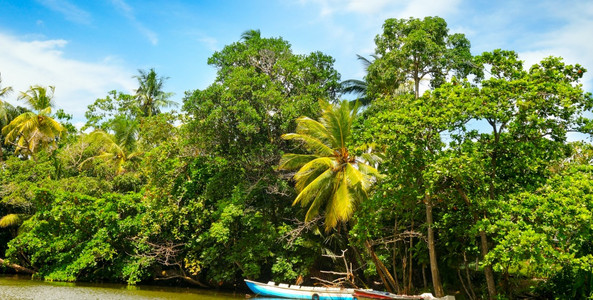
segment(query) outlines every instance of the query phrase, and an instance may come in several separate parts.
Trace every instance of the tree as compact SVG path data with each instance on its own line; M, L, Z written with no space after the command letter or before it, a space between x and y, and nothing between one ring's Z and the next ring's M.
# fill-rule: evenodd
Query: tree
M241 40L246 41L246 42L252 39L260 39L261 37L261 33L259 29L255 30L251 29L252 30L248 30L242 33L241 38Z
M345 80L340 83L341 87L341 94L353 94L359 97L351 103L358 101L361 106L367 106L371 104L372 99L370 95L368 95L369 90L368 87L367 76L364 77L366 78L362 80L356 79L351 79ZM414 82L408 81L398 86L398 88L394 90L394 95L403 95L414 92ZM371 55L373 62L367 58L357 54L357 59L362 62L365 72L369 73L368 72L369 66L379 57L376 55Z
M5 137L5 143L15 145L16 151L29 155L35 159L35 153L42 148L49 148L51 151L57 147L56 140L65 129L62 125L51 117L51 110L53 106L53 99L54 87L51 86L47 89L41 86L33 86L26 92L22 92L18 99L25 101L30 108L36 112L26 112L13 119L9 124L2 129L2 133Z
M162 107L168 107L176 105L176 103L168 99L174 94L163 92L163 86L168 77L158 77L157 74L152 67L147 73L145 70L138 70L139 74L140 75L134 76L138 81L139 86L135 95L138 106L144 116L151 116L160 113Z
M491 52L486 52L475 59L482 71L475 85L444 85L446 89L465 89L461 100L469 119L483 121L487 128L468 130L455 130L450 145L448 159L439 160L440 173L432 177L432 181L441 183L442 190L450 195L450 201L466 207L462 210L471 216L471 231L478 234L479 258L482 262L490 299L496 297L497 292L492 260L488 259L491 247L499 247L491 234L500 228L493 224L495 220L507 218L499 215L509 198L518 193L533 193L546 182L555 168L571 154L571 146L566 142L568 132L589 132L590 120L583 115L593 107L593 99L590 93L584 93L579 81L585 71L580 65L565 65L560 58L548 57L526 71L516 52L496 50ZM510 294L509 280L510 270L498 269L502 274L502 283Z
M317 52L306 55L297 55L292 53L289 43L280 38L257 38L253 37L229 45L209 58L209 64L217 68L217 81L205 89L188 93L184 101L184 110L191 116L188 125L193 133L191 139L206 153L215 153L242 165L247 169L253 170L261 168L260 161L267 167L275 165L280 156L278 151L286 145L280 137L283 133L292 131L294 127L294 119L302 115L316 116L319 110L318 99L335 99L339 84L339 75L333 67L333 58Z
M384 22L382 34L376 36L375 41L376 46L375 53L377 57L368 68L367 81L369 85L369 94L374 95L391 95L395 93L400 85L405 83L409 80L413 81L416 98L419 98L419 87L420 81L428 76L431 78L431 87L437 87L441 85L450 71L455 71L459 78L464 78L472 71L470 44L463 34L448 34L447 23L440 17L427 17L422 20L414 18L406 19L388 19Z
M363 124L365 141L385 146L384 179L379 189L384 191L372 200L380 206L391 206L388 211L401 211L407 213L393 216L385 216L396 219L388 223L392 224L396 223L395 227L403 228L408 225L398 223L404 221L414 224L417 214L423 213L415 207L421 202L424 206L424 212L429 260L435 294L440 297L444 295L439 274L435 236L433 211L441 199L439 187L430 179L436 171L435 165L444 154L446 147L443 135L462 127L469 119L465 106L461 99L465 98L467 92L456 84L449 83L444 85L447 89L437 89L418 98L410 94L403 96L387 96L379 99L365 112L368 116ZM406 271L410 276L406 290L411 293L412 254L409 254L407 264L410 269ZM398 236L403 229L392 228L393 236ZM412 250L414 236L410 236L408 252ZM372 237L386 230L379 229L377 233L365 233ZM414 231L413 225L407 230ZM371 214L375 214L371 207Z
M335 227L340 223L345 223L351 218L358 205L368 197L368 193L372 186L380 176L379 171L368 164L378 162L378 157L367 153L358 158L351 149L352 135L351 127L357 112L357 105L352 109L346 100L336 106L326 103L321 103L323 111L319 121L304 117L298 118L296 132L283 135L283 139L300 141L311 154L284 154L279 164L279 169L290 170L298 170L294 176L296 183L296 188L299 193L293 203L309 207L305 219L306 223L310 221L323 209L325 215L326 232Z
M410 130L404 130L409 144L414 144L418 141L417 149L420 154L416 163L420 163L419 170L426 171L424 167L429 165L432 157L441 151L439 133L448 129L449 120L443 120L436 116L431 118L424 115L432 112L421 113L416 115L415 111L422 108L423 104L416 104L414 100L405 97L400 88L408 82L413 82L414 98L420 99L420 82L429 77L433 88L439 87L446 81L446 77L453 71L460 77L464 78L473 70L471 61L470 44L463 34L457 34L449 35L447 24L441 17L427 17L422 20L413 18L407 19L389 19L384 22L382 34L376 36L375 41L376 47L375 51L376 59L367 67L367 97L382 98L392 101L396 101L393 97L400 96L400 101L411 102L409 108L404 104L404 113L411 113L416 116L418 122L422 124L419 128L425 128L426 132ZM430 258L433 283L437 296L444 296L438 271L434 241L433 218L433 199L429 195L428 185L419 180L417 184L417 189L422 192L426 209L426 217L428 228L428 247ZM395 118L389 121L411 123L407 116L400 116L396 114ZM434 107L425 107L430 112ZM416 136L416 141L409 135ZM410 146L403 143L404 148Z
M282 134L295 131L295 119L304 115L316 118L319 114L319 99L335 100L339 87L339 75L333 66L334 61L331 57L319 52L300 54L293 53L290 44L281 38L261 37L242 39L225 47L211 56L207 62L217 70L216 80L205 89L186 93L183 109L187 113L186 126L182 127L187 165L173 175L178 176L180 194L187 185L188 192L178 196L193 204L203 201L205 215L197 233L200 239L192 239L187 262L209 271L215 281L231 283L241 277L256 278L273 277L294 280L300 275L305 276L315 265L321 241L312 238L313 232L298 237L298 243L274 243L300 224L293 220L298 208L279 204L293 200L294 190L276 167L283 153L288 151L290 144L281 138ZM171 193L164 190L162 194L171 197ZM166 161L173 161L174 157L166 157ZM256 235L244 235L247 230ZM161 201L155 195L153 201Z
M104 98L96 99L94 103L88 106L85 115L87 121L82 130L89 128L107 130L112 127L112 123L117 118L124 117L130 119L138 119L144 114L140 109L134 96L113 90L107 93L109 94Z
M130 140L129 132L121 133L117 133L114 137L102 130L97 130L87 135L88 143L96 145L99 150L98 154L87 159L81 163L79 167L82 168L86 167L92 160L100 160L105 162L110 165L117 175L121 174L125 171L124 164L129 161L137 160L142 153L135 150L135 139Z
M10 104L2 100L2 98L8 95L13 91L12 87L2 87L1 84L2 80L0 76L0 124L5 125L3 124L7 122L7 116L8 112L7 111L9 108Z
M0 129L7 125L14 116L11 116L14 109L8 102L2 100L2 98L6 96L12 92L12 87L2 87L1 84L2 80L0 76ZM0 163L3 159L3 150L0 144ZM0 135L0 141L3 140L1 133Z

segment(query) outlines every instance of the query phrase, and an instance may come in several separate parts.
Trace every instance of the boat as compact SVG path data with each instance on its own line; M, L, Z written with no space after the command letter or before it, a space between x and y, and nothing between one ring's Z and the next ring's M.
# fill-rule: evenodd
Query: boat
M321 287L294 285L285 284L281 283L277 285L273 282L263 283L245 279L245 282L250 289L258 296L277 297L283 298L300 299L325 300L354 300L354 289L343 288Z
M283 284L284 283L277 284L271 281L267 283L263 283L245 279L244 281L257 297L261 296L279 298L301 299L324 300L367 300L382 299L405 300L454 300L455 296L447 296L440 298L435 298L431 293L426 293L419 295L399 295L391 293L367 289L358 289L331 287L321 287L307 286Z

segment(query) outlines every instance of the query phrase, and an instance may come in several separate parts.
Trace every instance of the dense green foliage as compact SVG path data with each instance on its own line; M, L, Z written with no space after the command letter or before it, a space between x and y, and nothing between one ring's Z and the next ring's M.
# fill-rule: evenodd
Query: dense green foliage
M207 62L217 70L216 80L205 89L186 91L181 112L163 110L174 105L166 89L166 77L159 76L154 69L139 71L136 94L111 91L88 107L84 129L79 132L68 122L72 117L62 110L53 110L53 87L33 86L19 97L29 108L13 107L3 100L12 89L0 86L0 258L31 270L36 278L59 281L121 281L133 284L143 281L167 280L208 287L237 287L243 278L292 282L320 277L327 281L341 280L320 271L353 272L340 283L404 293L432 292L470 299L531 297L567 299L593 297L593 146L586 142L571 142L573 132L591 135L593 97L582 89L583 66L565 64L560 57L548 57L527 69L514 51L496 50L472 57L469 42L462 34L450 34L443 18L431 17L421 19L386 20L364 80L355 82L366 107L358 114L354 104L336 97L354 82L341 83L331 57L319 52L295 54L283 38L263 38L258 30L245 31L240 40L214 53ZM349 266L326 256L344 252ZM420 86L430 78L430 87L421 95Z

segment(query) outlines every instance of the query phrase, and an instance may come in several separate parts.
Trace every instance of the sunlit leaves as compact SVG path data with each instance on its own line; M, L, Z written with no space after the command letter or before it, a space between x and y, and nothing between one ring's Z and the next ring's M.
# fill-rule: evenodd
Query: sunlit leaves
M324 102L320 103L323 109L319 122L305 117L297 119L296 133L282 135L284 139L301 141L306 149L313 153L309 155L285 154L280 162L279 168L289 170L299 168L294 177L296 182L295 187L299 193L292 205L299 204L305 207L309 207L305 219L306 223L310 221L323 210L325 217L325 226L328 231L341 223L346 222L351 218L358 205L367 198L367 194L372 186L380 176L378 171L349 151L352 141L352 123L356 117L357 107L351 108L348 101L343 101L338 105L332 105Z

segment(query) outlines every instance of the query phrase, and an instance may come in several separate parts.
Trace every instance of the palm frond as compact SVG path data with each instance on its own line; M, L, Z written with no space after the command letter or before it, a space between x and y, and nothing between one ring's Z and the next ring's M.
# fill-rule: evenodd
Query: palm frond
M373 59L373 61L372 61L369 59L361 55L357 54L357 59L362 63L365 70L366 71L371 64L372 64L374 60L375 60L379 57L377 55L373 54L371 56Z
M315 155L297 154L292 154L284 154L280 160L279 164L278 169L283 170L293 170L297 169L301 167L307 163L319 157L319 156Z
M293 205L299 203L303 206L307 206L310 202L316 198L319 193L324 191L320 188L326 186L326 184L333 178L334 174L330 169L323 171L319 176L317 176L306 186L304 188L294 200Z
M344 93L351 93L359 96L363 96L366 94L367 90L367 86L368 86L366 82L362 80L353 79L349 79L349 80L342 81L340 84L341 92Z
M370 165L375 165L379 164L383 161L383 157L380 154L376 153L362 153L360 156L359 162L363 162Z
M331 145L335 144L335 139L328 130L323 124L315 120L311 119L307 117L302 117L297 119L297 124L296 133L313 137L317 139L327 146L331 146Z
M343 100L339 106L328 106L324 111L321 117L321 122L328 130L335 141L336 142L331 146L338 149L346 148L350 141L351 137L351 125L353 120L351 116L352 110L351 112L350 106L347 100Z
M0 228L4 228L12 226L20 225L23 221L22 216L21 214L8 214L0 218Z
M283 134L282 138L286 140L295 140L303 142L306 148L316 154L322 156L330 156L334 153L333 149L329 147L320 140L310 136L295 133Z
M246 41L248 41L254 39L260 39L261 37L261 33L259 29L253 30L255 29L250 29L252 30L247 30L242 33L241 36L241 40Z
M319 157L309 162L302 166L299 170L294 176L296 182L295 187L297 191L301 191L312 182L319 176L327 170L333 170L335 165L335 161L327 157Z
M37 111L41 111L49 107L53 107L54 105L53 98L55 90L55 86L49 86L46 88L42 86L36 85L30 87L26 92L22 92L16 100L23 100L28 104L30 108Z
M355 204L352 195L348 186L348 181L346 176L342 176L338 185L329 202L326 207L326 212L325 223L326 231L328 231L332 228L336 227L338 223L343 222L349 219L352 215L354 211Z

